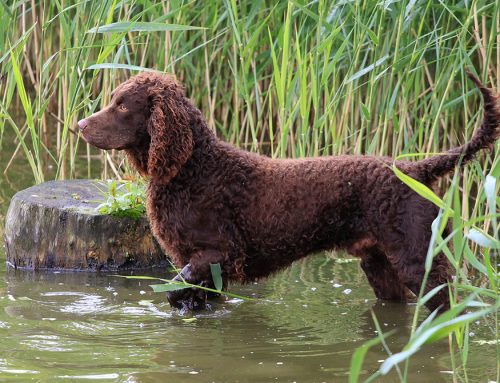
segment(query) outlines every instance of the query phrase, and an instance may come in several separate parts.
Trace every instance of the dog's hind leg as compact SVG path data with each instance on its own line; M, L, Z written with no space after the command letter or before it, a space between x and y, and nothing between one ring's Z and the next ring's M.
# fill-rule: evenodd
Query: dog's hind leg
M378 246L377 242L374 238L368 237L354 243L347 249L349 253L357 257L361 258L361 267L365 273L370 284L377 298L386 300L399 301L403 302L407 301L408 293L406 286L402 282L384 253Z
M394 252L388 253L388 258L397 272L400 279L417 297L419 295L425 273L425 262L427 251L426 246L422 246L416 249L407 248ZM434 258L432 267L427 279L424 294L441 285L445 284L452 279L449 272L450 266L444 254L440 253ZM433 311L437 309L442 313L450 307L448 288L445 286L426 302L426 306L429 310Z
M392 266L382 251L374 247L366 250L362 256L361 266L366 275L369 282L374 291L377 298L386 300L406 302L407 300L408 294L406 286L400 280L397 273Z
M398 205L389 217L392 225L380 233L383 250L402 283L417 296L419 296L425 274L425 265L432 234L431 228L435 218L439 213L438 208L431 202L424 199L415 193L408 192ZM424 294L441 285L445 284L451 280L451 268L445 255L441 253L435 256L427 278ZM441 312L447 310L450 306L448 290L446 285L424 304L431 312L438 308ZM445 230L444 235L448 234L450 230L448 226Z

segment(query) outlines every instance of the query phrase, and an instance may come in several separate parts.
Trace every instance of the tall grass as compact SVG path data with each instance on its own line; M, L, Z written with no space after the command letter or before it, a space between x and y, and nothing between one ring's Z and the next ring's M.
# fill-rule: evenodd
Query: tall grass
M101 153L83 143L74 132L76 121L108 102L113 86L142 68L173 72L186 84L187 93L203 111L210 127L226 140L244 148L277 157L355 153L386 155L439 152L470 139L480 116L477 93L463 73L466 66L474 71L488 84L500 89L500 6L497 0L441 1L422 0L312 1L221 0L206 2L191 1L107 0L100 1L28 0L0 3L0 147L12 144L4 139L14 135L15 155L28 163L37 183L49 178L123 176L122 156L118 153ZM452 219L455 234L441 239L442 225L436 224L434 240L430 248L444 250L456 270L457 278L450 292L455 302L457 295L475 294L472 301L493 305L480 310L482 317L494 318L493 341L498 342L498 212L498 173L500 158L496 149L491 156L483 156L453 180L443 203L441 222ZM457 348L462 352L460 380L467 365L467 319L461 315L458 308L449 320L460 318L464 321L447 328L452 354ZM419 326L416 318L409 349L426 330L443 324L437 317ZM402 368L400 378L405 381L407 368ZM442 245L453 242L453 252Z
M356 153L389 155L416 152L436 152L464 141L472 134L477 108L476 98L469 93L473 86L464 79L463 67L475 68L486 82L497 85L500 80L498 41L499 5L489 1L456 4L425 1L396 2L392 1L316 1L312 2L220 1L211 2L85 1L74 3L32 0L0 6L0 15L4 21L0 26L0 68L2 75L2 126L16 127L33 152L38 178L43 179L43 165L56 165L58 178L73 177L75 169L75 158L82 144L73 133L77 120L107 102L114 86L141 67L176 73L186 86L187 92L204 112L211 127L225 139L245 148L278 156L293 156ZM21 106L26 118L6 118ZM23 86L27 91L27 100L20 97ZM16 65L23 76L17 76Z

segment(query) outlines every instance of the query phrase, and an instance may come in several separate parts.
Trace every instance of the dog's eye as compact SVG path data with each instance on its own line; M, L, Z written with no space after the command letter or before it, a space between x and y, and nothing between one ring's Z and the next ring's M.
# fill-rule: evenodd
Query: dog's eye
M118 107L119 110L122 111L127 111L127 107L123 104L119 104Z

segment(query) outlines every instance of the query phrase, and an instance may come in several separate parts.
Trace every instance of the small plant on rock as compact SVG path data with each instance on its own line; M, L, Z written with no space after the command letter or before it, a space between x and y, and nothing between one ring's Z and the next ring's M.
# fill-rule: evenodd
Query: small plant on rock
M138 219L145 214L145 190L144 183L140 182L139 182L109 180L100 184L106 187L106 189L99 189L106 200L95 208L101 214L108 214L116 216L127 217Z

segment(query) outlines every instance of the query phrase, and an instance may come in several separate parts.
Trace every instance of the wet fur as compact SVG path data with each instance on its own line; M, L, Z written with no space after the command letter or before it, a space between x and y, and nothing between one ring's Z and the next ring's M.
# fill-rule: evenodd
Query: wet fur
M182 271L182 278L192 283L212 286L209 263L221 263L225 285L230 281L246 282L265 277L290 265L293 261L322 250L343 249L361 259L361 266L378 298L406 301L408 290L418 295L424 273L424 265L431 234L431 224L438 213L437 207L412 191L397 178L391 168L394 162L391 158L366 156L338 156L297 159L274 159L240 150L218 139L208 127L201 113L185 96L181 85L172 76L142 72L117 88L110 107L86 119L83 135L87 141L99 147L124 149L133 165L145 176L150 178L147 194L147 210L154 234L163 248ZM483 123L469 143L440 155L415 162L397 161L396 166L405 173L432 188L438 179L473 158L476 152L491 145L497 137L500 119L496 94L482 85L476 77L469 75L483 94L485 113ZM205 308L206 295L202 290L190 289L168 294L172 306L187 309ZM427 291L450 280L450 267L444 254L437 254L426 287ZM446 287L426 303L429 309L447 309L450 304ZM120 97L129 106L122 110L135 111L128 117L118 114Z

